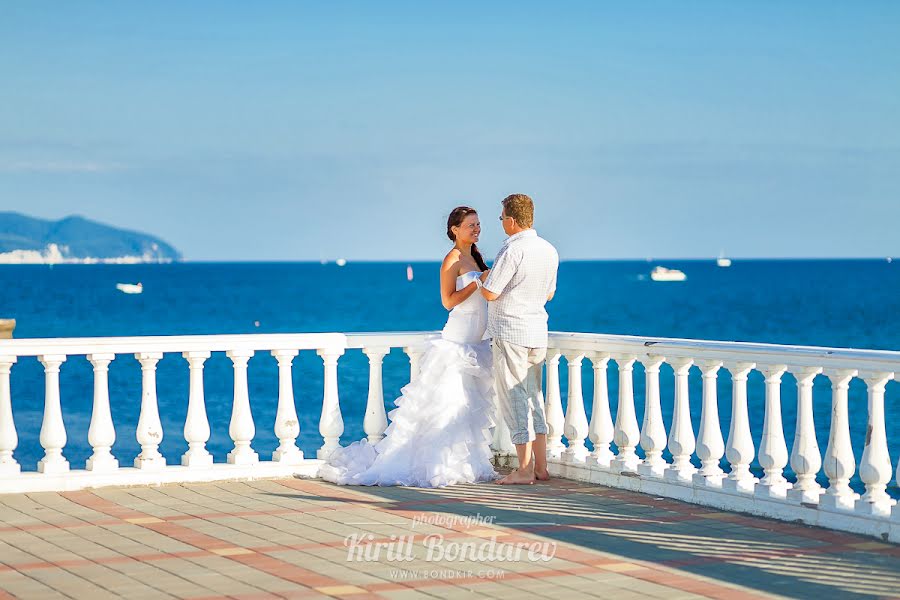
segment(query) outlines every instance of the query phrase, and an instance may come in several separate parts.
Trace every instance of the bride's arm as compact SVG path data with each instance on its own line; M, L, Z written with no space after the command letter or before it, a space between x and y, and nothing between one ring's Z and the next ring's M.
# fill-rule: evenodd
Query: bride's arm
M478 285L474 281L462 289L457 291L456 289L456 281L459 269L459 252L453 249L445 258L441 266L440 281L440 290L442 303L446 310L451 310L456 306L468 299L478 289Z

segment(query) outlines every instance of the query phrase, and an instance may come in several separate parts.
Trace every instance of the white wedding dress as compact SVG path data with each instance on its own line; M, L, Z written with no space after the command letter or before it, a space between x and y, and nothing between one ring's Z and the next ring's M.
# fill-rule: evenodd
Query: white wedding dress
M497 477L491 462L492 457L490 428L494 426L494 392L490 340L483 340L487 323L487 303L477 291L451 311L440 339L429 341L420 363L420 371L414 381L403 387L395 409L389 413L390 423L381 442L370 444L366 438L334 451L320 468L319 475L322 479L344 485L364 485L434 487L491 480ZM462 289L481 275L474 271L457 277L457 290Z

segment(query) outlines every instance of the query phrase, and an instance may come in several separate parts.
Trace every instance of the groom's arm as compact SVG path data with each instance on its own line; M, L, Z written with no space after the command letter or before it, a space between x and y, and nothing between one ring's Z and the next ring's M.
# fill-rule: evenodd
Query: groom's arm
M489 302L497 300L503 292L509 283L515 271L515 262L508 249L498 256L488 276L481 289L482 296Z

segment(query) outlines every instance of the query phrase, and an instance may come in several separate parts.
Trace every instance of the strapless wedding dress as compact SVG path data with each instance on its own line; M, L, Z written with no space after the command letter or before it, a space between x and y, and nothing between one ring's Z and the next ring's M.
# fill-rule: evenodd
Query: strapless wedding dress
M497 477L492 464L490 428L494 426L494 394L490 340L483 340L487 323L487 303L477 291L451 311L440 339L429 341L420 362L420 370L416 380L403 387L395 408L389 414L390 423L382 440L371 445L366 438L334 451L320 468L319 475L322 479L344 485L366 485L432 487L491 480ZM457 278L457 290L462 289L481 275L471 271Z

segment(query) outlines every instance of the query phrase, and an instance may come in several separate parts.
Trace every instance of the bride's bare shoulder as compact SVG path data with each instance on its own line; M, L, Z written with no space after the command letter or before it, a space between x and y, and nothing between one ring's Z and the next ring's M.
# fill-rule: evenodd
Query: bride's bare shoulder
M450 270L456 268L458 268L458 264L461 256L461 252L456 248L452 248L445 257L442 263L441 270L444 271Z

